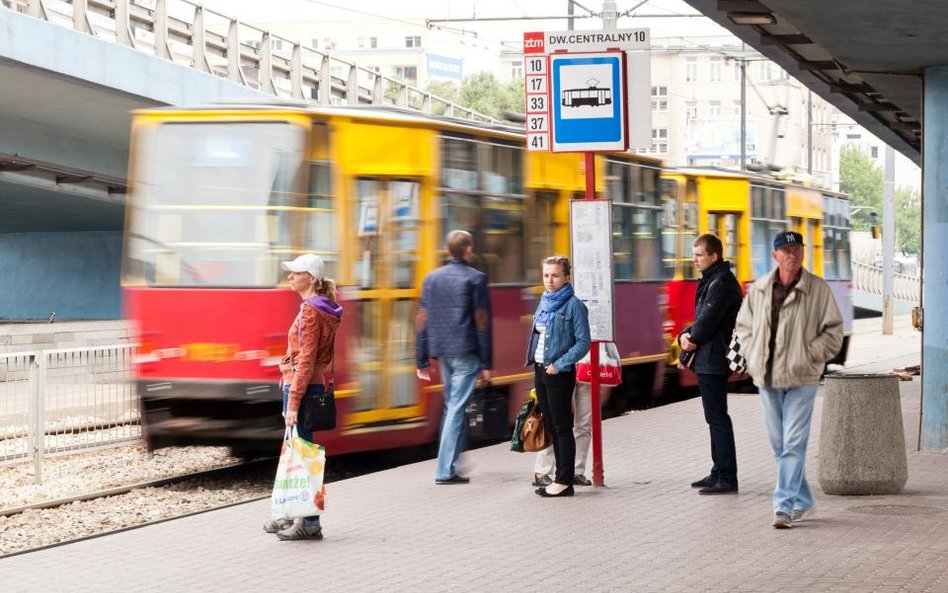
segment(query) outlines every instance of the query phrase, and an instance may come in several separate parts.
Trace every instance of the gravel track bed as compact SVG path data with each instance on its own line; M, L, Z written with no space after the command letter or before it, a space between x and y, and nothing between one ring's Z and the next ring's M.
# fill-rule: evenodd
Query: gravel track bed
M59 508L30 510L8 517L0 517L0 556L16 552L208 509L269 495L273 477L268 470L241 476L199 478L160 487L151 487L101 499L71 503ZM33 465L25 463L2 468L3 481L0 485L0 509L7 509L119 487L233 464L240 460L229 456L227 448L205 447L165 448L148 455L143 446L128 446L43 460L43 485L33 485Z

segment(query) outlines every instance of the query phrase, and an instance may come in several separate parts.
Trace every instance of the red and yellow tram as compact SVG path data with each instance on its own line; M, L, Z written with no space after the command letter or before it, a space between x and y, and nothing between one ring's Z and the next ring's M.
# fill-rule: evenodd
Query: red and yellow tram
M278 263L304 252L319 253L338 284L345 315L335 347L339 426L322 440L333 453L412 445L435 440L441 412L440 385L427 386L416 380L413 355L413 320L422 277L443 262L442 241L447 230L464 227L475 234L475 264L488 274L494 311L495 386L507 392L511 418L529 390L533 378L523 365L526 336L540 293L539 261L545 255L568 252L568 200L582 196L585 180L581 154L525 153L522 131L377 108L319 108L268 104L144 110L134 113L123 279L126 316L137 324L141 346L136 367L146 440L150 448L186 444L230 445L240 452L270 451L281 433L277 362L285 349L287 328L298 308L298 297L285 288ZM623 358L625 384L613 394L613 403L624 407L633 398L648 399L660 388L668 350L664 335L660 162L622 152L597 158L598 185L613 199L616 320L617 343Z

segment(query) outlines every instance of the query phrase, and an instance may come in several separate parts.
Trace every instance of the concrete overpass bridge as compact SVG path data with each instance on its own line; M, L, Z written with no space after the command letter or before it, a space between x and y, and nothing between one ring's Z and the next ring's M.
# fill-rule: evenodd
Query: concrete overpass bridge
M0 274L7 288L0 293L0 320L45 320L55 311L59 320L119 318L119 275L131 110L162 105L202 104L217 100L258 99L272 96L335 104L384 103L477 119L488 119L399 81L335 58L183 0L0 0ZM291 49L285 53L270 52L274 39Z

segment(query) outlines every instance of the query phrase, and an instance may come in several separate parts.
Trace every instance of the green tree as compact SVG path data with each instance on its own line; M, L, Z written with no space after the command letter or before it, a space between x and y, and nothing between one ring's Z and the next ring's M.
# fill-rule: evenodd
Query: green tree
M504 110L523 112L524 93L523 80L516 80L501 84L491 72L482 72L463 79L459 87L447 82L433 82L426 89L433 94L443 98L452 100L459 105L498 119L502 119Z
M921 247L921 197L916 189L903 187L896 191L894 202L896 225L896 248L907 253L919 254Z
M884 183L884 177L883 170L868 156L856 147L845 145L840 150L840 192L850 195L852 207L866 206L866 208L854 214L851 220L851 229L863 231L870 229L870 212L876 212L881 225L882 198Z

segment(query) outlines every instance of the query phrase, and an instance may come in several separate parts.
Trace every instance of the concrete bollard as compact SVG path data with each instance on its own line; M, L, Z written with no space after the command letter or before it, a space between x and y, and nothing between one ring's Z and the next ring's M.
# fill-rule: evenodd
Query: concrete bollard
M898 377L892 375L839 373L826 376L823 389L823 401L819 455L819 483L825 493L849 495L894 494L902 491L908 476Z

